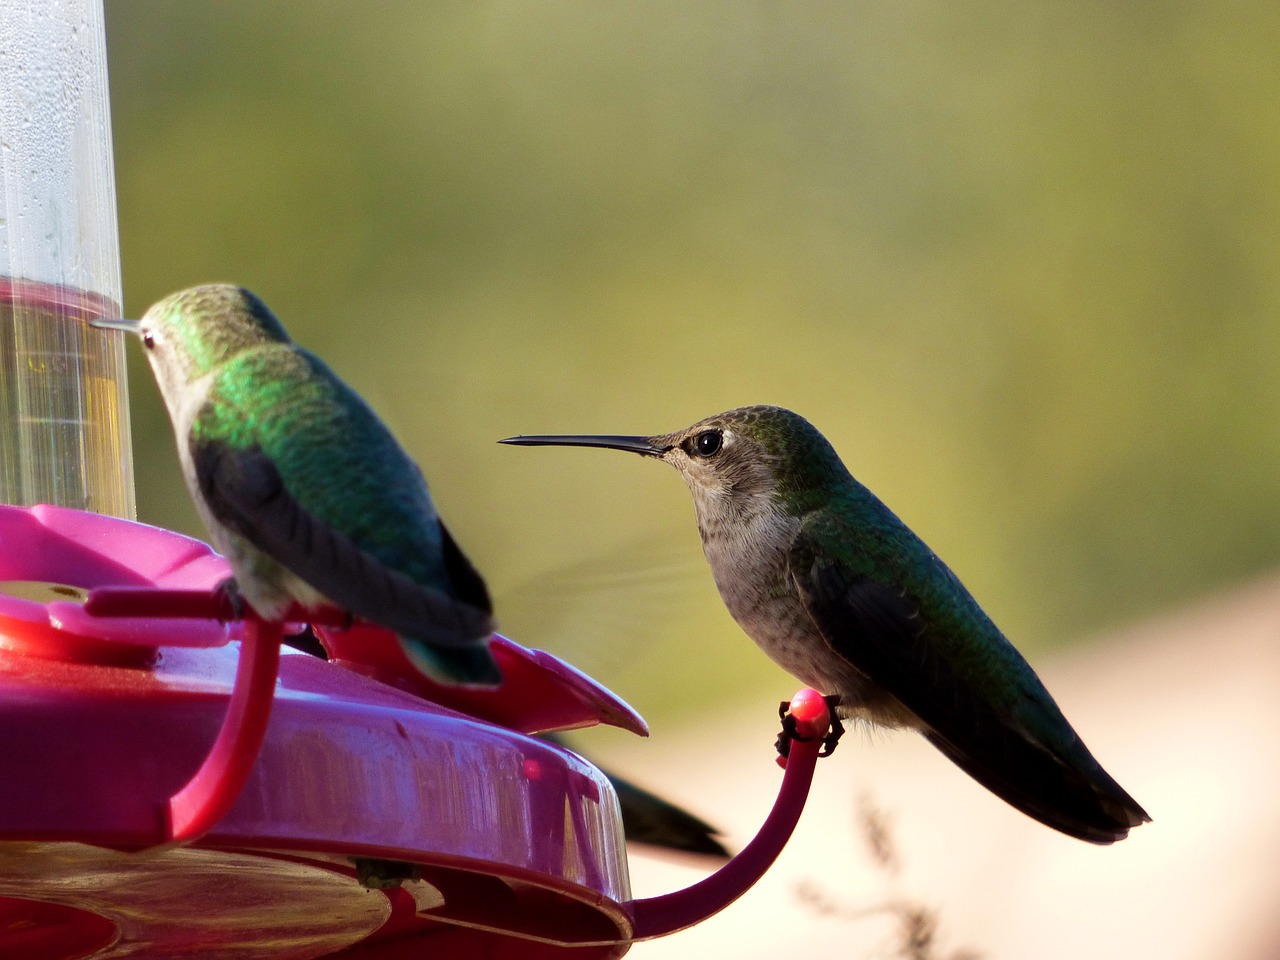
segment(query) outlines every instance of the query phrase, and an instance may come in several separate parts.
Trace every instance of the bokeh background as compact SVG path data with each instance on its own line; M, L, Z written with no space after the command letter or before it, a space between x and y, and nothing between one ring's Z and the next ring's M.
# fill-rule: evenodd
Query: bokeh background
M853 471L928 540L1038 667L1088 655L1108 632L1256 577L1280 563L1280 453L1275 424L1280 402L1280 6L1264 3L833 3L217 2L111 1L107 23L126 310L132 317L169 292L204 281L237 281L262 295L301 343L320 354L381 413L426 471L441 511L492 587L504 633L566 656L631 700L654 724L649 756L675 756L714 716L764 715L796 686L747 641L722 609L701 555L686 491L668 467L616 452L502 448L493 441L520 432L662 433L739 404L772 402L799 410L827 434ZM178 474L169 426L139 351L130 351L140 519L203 536ZM1116 724L1143 712L1141 671L1164 655L1153 639L1132 683L1106 704ZM1189 644L1187 656L1215 664L1217 640ZM713 820L727 799L682 795ZM1102 725L1063 704L1093 744ZM1115 770L1130 789L1160 817L1141 784Z

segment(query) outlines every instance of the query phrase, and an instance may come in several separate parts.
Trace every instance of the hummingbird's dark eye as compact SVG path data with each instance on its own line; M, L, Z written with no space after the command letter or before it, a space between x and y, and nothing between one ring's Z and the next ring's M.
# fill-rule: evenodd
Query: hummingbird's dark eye
M723 443L723 436L720 430L713 429L701 432L692 439L692 448L691 452L700 457L711 457L720 451Z
M141 336L142 342L145 349L150 350L154 348L155 344L155 336L149 331L144 331Z

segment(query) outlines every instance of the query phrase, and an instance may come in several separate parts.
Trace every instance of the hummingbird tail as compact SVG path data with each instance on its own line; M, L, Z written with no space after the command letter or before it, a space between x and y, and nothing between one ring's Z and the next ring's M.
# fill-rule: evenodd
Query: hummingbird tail
M431 679L446 685L491 688L501 686L503 678L486 642L468 647L443 647L431 645L416 637L397 635L402 647L413 665Z
M926 730L924 736L945 755L977 781L1023 813L1067 835L1096 844L1111 844L1126 837L1130 829L1151 820L1141 806L1080 746L1091 767L1085 770L1082 764L1070 764L1025 738L1002 731L1001 742L981 751L967 752L938 736L934 731Z
M728 851L716 838L717 830L701 819L659 796L607 771L603 771L613 785L619 801L625 835L628 841L679 851L712 856L726 860L729 856Z
M729 853L717 839L718 830L692 813L596 764L613 787L619 803L625 837L628 843L636 843L664 849L728 859ZM539 734L540 738L565 747L563 738L555 734Z

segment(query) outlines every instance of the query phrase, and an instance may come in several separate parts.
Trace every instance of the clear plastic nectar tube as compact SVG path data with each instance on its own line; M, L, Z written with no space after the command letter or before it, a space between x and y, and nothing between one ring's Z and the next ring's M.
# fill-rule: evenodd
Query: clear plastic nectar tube
M120 315L121 287L102 0L0 0L0 503L23 505L45 502L133 519L135 513L123 337L88 328L85 321L95 316Z

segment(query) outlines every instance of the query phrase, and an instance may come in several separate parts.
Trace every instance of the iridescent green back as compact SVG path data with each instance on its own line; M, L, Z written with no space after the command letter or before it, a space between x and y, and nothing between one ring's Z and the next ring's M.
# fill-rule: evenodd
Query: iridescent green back
M239 449L259 448L273 460L290 494L309 512L346 535L385 564L428 586L447 590L448 580L441 561L439 526L421 472L363 400L337 378L321 360L292 344L268 342L241 352L218 368L205 405L192 424L192 443L217 440Z

